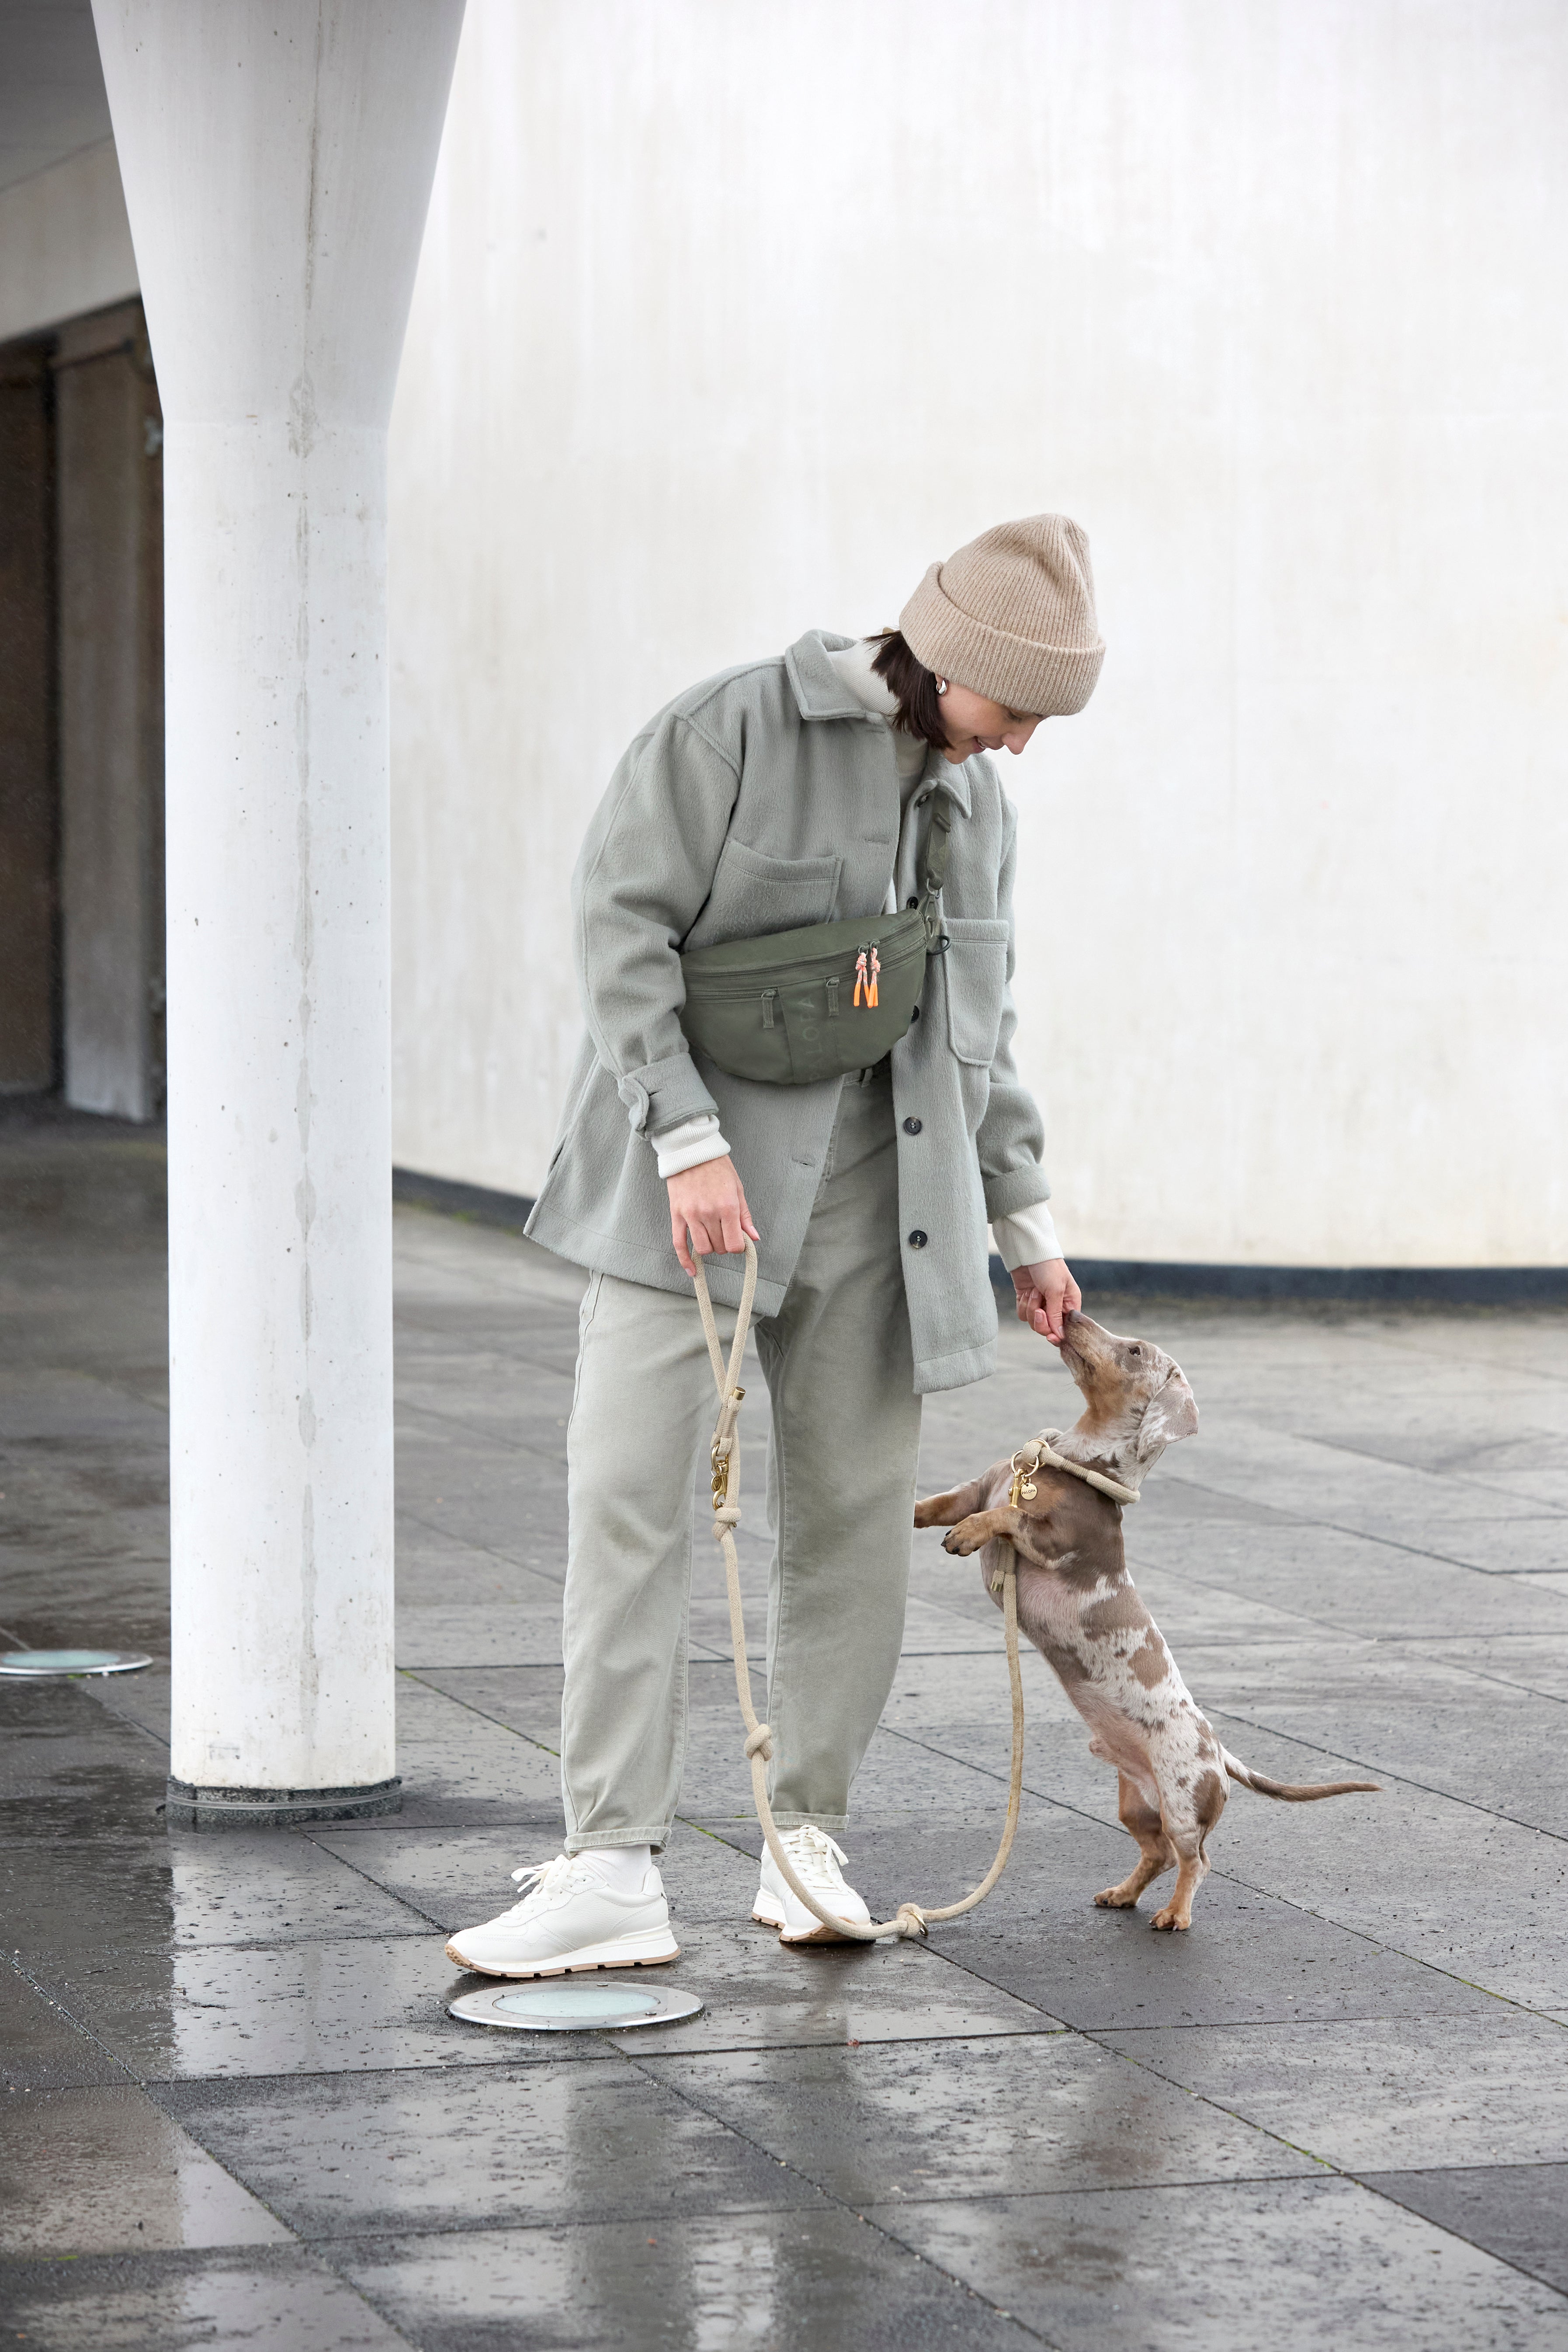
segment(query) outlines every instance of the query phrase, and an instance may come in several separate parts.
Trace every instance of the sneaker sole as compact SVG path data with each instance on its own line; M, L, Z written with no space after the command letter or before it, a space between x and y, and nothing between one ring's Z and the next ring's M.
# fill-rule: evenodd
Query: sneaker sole
M516 1979L534 1979L580 1972L595 1972L618 1968L639 1968L667 1964L680 1957L680 1948L671 1935L639 1939L636 1944L608 1944L586 1947L556 1957L544 1965L510 1967L475 1961L464 1953L455 1939L445 1946L447 1958L470 1972Z
M841 1944L862 1940L845 1937L825 1924L819 1922L812 1930L793 1935L786 1932L782 1916L771 1916L761 1907L755 1907L752 1915L753 1921L776 1929L781 1942L788 1945L809 1944Z

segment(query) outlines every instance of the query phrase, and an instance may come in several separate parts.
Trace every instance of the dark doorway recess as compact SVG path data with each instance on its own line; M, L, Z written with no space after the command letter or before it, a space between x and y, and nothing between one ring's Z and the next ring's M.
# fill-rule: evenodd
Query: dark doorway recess
M0 619L6 656L0 667L0 1093L59 1093L73 1108L143 1122L160 1116L163 1096L163 420L141 304L132 301L0 352Z

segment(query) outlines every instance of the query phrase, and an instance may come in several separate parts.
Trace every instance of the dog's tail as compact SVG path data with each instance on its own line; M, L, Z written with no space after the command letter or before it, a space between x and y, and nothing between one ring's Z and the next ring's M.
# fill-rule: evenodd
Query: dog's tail
M1222 1748L1223 1762L1229 1779L1273 1800L1293 1802L1306 1802L1349 1793L1381 1792L1381 1784L1357 1780L1347 1780L1316 1784L1285 1784L1251 1769L1228 1751Z

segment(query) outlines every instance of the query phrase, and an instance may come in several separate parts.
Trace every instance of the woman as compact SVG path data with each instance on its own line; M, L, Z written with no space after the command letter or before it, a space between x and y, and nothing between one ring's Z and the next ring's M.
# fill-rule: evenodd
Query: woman
M574 882L574 947L589 1025L530 1234L589 1271L568 1444L570 1515L562 1755L567 1835L563 1855L526 1873L521 1900L447 1947L462 1966L514 1977L676 1958L658 1863L671 1827L684 1758L692 1488L714 1412L710 1371L689 1280L692 1255L758 1250L755 1337L772 1402L769 1516L776 1536L767 1635L773 1811L798 1874L842 1918L869 1916L839 1871L850 1784L887 1700L902 1638L922 1394L983 1379L997 1353L986 1226L1013 1273L1020 1317L1056 1345L1079 1297L1050 1224L1040 1118L1012 1062L1014 816L987 753L1022 751L1041 719L1082 709L1102 663L1086 536L1068 519L1047 514L997 527L930 570L890 634L858 644L813 630L784 655L728 672L679 696L631 744L591 825ZM681 951L914 905L933 813L949 824L941 922L949 947L931 960L915 1020L877 1066L814 1086L734 1077L693 1054L682 1028ZM793 1943L828 1939L764 1854L754 1915ZM742 1272L731 1264L709 1274L715 1300L735 1304Z

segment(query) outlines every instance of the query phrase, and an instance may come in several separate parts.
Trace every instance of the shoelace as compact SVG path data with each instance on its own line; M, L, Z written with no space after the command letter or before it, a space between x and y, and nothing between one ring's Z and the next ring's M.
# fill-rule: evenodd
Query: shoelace
M569 1891L572 1882L581 1870L580 1859L559 1854L547 1862L521 1868L510 1874L513 1882L520 1889L519 1898L513 1908L519 1912L538 1901Z
M783 1841L802 1877L809 1884L836 1891L844 1885L836 1865L843 1865L848 1858L833 1839L815 1825L808 1824L784 1834Z

